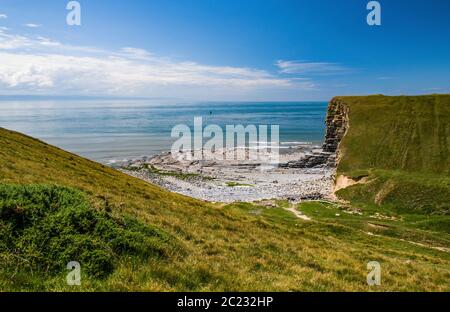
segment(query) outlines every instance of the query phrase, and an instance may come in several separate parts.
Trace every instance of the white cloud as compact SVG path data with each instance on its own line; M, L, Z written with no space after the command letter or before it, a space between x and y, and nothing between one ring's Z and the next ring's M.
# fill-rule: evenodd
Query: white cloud
M43 25L31 23L28 23L23 25L26 27L31 28L38 28L42 26Z
M288 91L314 90L315 84L307 78L283 78L264 70L242 67L204 65L195 62L179 61L155 55L143 49L128 47L123 48L118 51L108 51L96 48L67 45L41 36L32 37L9 33L5 29L0 32L0 92L7 93L100 95L123 96L159 96L195 98L225 98L232 95L236 97Z
M175 97L197 99L256 99L260 100L297 98L306 92L317 92L318 87L311 78L293 76L285 77L264 70L246 67L206 65L190 61L182 61L156 55L146 50L133 47L126 47L113 51L92 47L68 45L42 36L25 36L11 32L7 29L0 29L0 93L7 94L83 95L108 96L128 96ZM285 61L278 61L279 67L286 72L293 73L293 68L288 68Z
M62 45L60 42L54 41L48 38L40 36L38 36L37 39L37 43L40 45L45 46L49 46L58 47Z
M199 88L206 92L215 88L234 90L257 88L275 88L291 87L295 82L285 79L280 79L263 72L247 69L210 66L205 66L187 62L171 62L156 58L146 63L138 63L130 59L114 56L102 58L87 56L71 56L54 54L42 55L34 55L19 53L0 52L0 58L4 60L0 66L0 83L9 88L25 87L43 89L49 88L60 91L80 92L84 94L97 93L114 95L151 95L151 91L161 93L164 89L167 93L170 89L185 88ZM301 85L308 86L307 82L302 81Z
M279 68L279 72L285 74L335 74L341 72L347 71L348 69L336 63L320 62L313 62L295 61L291 61L279 60L274 64Z
M0 19L6 19L9 17L5 14L0 14Z
M120 50L124 55L130 58L135 59L147 60L151 59L152 55L151 53L143 49L129 47L125 47Z
M27 47L32 45L33 40L24 36L12 34L7 33L5 29L1 29L3 30L0 30L0 49L5 49L9 50Z
M36 52L37 50L49 47L55 47L62 46L62 44L56 41L40 36L36 37L37 38L32 38L25 36L14 34L8 33L9 28L0 28L0 50L10 50L27 49L31 49Z

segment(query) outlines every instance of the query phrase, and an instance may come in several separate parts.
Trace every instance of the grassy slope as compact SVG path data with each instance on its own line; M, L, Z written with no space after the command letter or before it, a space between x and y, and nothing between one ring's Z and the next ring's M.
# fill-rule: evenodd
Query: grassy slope
M145 260L152 258L163 261L174 255L183 255L183 248L177 245L177 240L172 236L135 219L127 217L120 218L111 216L107 208L99 210L91 207L87 198L82 192L65 187L57 186L27 185L16 185L0 184L0 260L3 276L25 276L29 273L42 276L48 275L48 272L58 272L71 261L76 260L83 264L83 273L98 278L105 278L113 272L118 261L124 261L128 259Z
M319 215L313 215L314 221L310 222L297 219L294 215L280 208L267 208L250 204L212 205L167 192L159 188L96 163L81 158L18 133L0 129L0 184L30 184L55 183L79 189L87 194L94 209L100 210L106 207L118 218L124 215L134 217L154 228L164 232L177 240L177 246L183 250L183 256L174 254L163 260L152 258L144 260L131 257L119 261L113 273L107 278L102 280L85 277L80 290L288 290L296 291L301 290L450 290L448 283L450 263L449 253L431 248L426 246L450 247L448 236L437 228L416 230L413 221L404 224L400 220L398 227L376 236L366 234L367 219L362 218L350 223ZM65 272L63 267L60 272L43 276L37 273L11 275L8 271L0 271L0 290L71 290L65 284ZM366 285L366 263L373 260L381 261L383 273L382 286L374 289ZM428 246L413 244L405 240L413 240Z
M354 177L369 175L371 182L354 186L337 193L339 195L354 202L371 203L388 206L392 209L400 211L414 211L424 213L450 214L450 95L429 95L425 96L400 96L396 97L378 96L356 97L341 97L335 98L349 107L349 129L340 146L342 156L338 166L338 174Z

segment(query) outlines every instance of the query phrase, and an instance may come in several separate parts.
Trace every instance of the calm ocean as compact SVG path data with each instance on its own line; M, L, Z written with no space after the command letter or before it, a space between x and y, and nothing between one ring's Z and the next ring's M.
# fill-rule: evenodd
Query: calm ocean
M173 140L170 135L173 125L182 124L192 126L194 117L203 117L203 125L217 124L223 127L228 124L280 125L280 141L286 146L294 146L300 142L322 143L325 127L324 122L327 106L326 102L208 102L197 103L147 100L46 100L7 101L2 100L0 104L0 127L18 131L27 134L64 149L102 163L107 163L140 157L170 150Z

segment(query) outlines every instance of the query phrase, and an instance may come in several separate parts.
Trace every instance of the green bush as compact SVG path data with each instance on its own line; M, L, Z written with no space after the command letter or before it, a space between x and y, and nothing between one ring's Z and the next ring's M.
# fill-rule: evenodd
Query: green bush
M174 247L170 236L162 231L131 218L115 218L105 211L98 211L91 207L84 193L73 189L57 186L35 185L22 186L18 185L0 185L0 259L3 264L2 268L18 268L22 270L41 271L51 274L60 272L66 269L67 262L78 261L86 273L97 278L102 278L110 274L114 269L114 264L121 256L128 255L136 256L143 259L150 257L166 258Z

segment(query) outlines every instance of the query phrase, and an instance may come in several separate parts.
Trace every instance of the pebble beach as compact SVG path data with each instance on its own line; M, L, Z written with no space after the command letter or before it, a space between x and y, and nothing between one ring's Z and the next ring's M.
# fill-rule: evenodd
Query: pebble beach
M289 165L306 157L312 153L320 153L320 146L304 146L279 154L279 165L271 166L253 161L217 161L179 160L174 158L170 152L160 154L149 158L145 157L128 161L120 165L119 170L130 175L160 186L170 191L210 202L251 202L269 199L288 200L292 202L299 202L303 200L326 199L332 199L332 193L335 168L323 163L312 168L296 168Z

